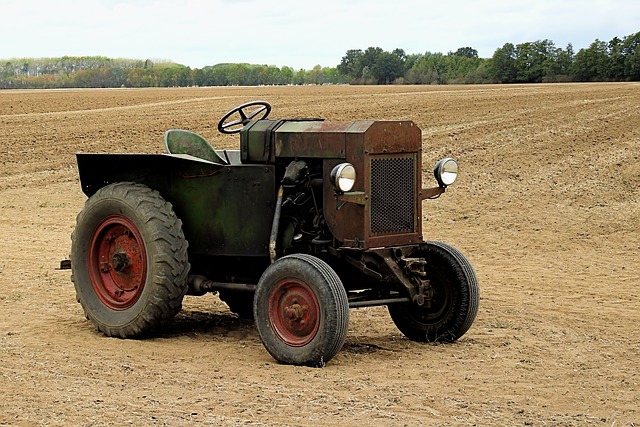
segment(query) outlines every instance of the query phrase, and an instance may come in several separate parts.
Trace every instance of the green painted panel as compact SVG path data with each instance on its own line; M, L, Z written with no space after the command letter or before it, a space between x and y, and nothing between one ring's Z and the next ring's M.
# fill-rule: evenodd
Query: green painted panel
M275 200L275 167L267 165L234 165L225 167L213 174L207 174L177 177L172 180L170 197L178 215L183 221L185 234L189 242L189 252L202 255L253 256L268 255L268 246L273 216Z

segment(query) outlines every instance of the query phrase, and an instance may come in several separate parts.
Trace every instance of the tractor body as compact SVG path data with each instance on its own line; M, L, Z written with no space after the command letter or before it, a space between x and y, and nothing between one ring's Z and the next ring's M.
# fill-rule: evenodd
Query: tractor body
M159 327L181 307L172 305L153 321L133 331L126 326L150 309L146 288L168 288L159 293L170 299L215 292L240 316L253 317L266 349L280 362L316 366L326 363L341 348L348 323L348 308L387 304L394 322L407 337L420 341L452 341L464 334L474 320L478 305L478 285L470 264L460 252L443 243L423 241L422 220L423 200L440 196L449 182L441 174L457 173L457 168L437 172L438 185L422 189L422 131L411 121L361 121L329 122L317 119L256 119L242 110L251 104L239 106L241 119L230 124L239 126L240 145L238 150L215 150L201 137L188 131L172 130L165 132L166 154L77 154L82 190L89 199L76 224L84 233L74 232L71 267L87 274L74 274L75 285L87 316L106 334L127 337L144 335ZM184 247L176 254L153 253L149 235L158 235L157 230L146 231L144 223L153 223L152 208L147 215L142 206L165 203L162 216L178 220L161 219L159 230L171 222L171 247ZM161 284L150 262L173 256L183 268L170 284ZM224 118L218 128L225 132Z

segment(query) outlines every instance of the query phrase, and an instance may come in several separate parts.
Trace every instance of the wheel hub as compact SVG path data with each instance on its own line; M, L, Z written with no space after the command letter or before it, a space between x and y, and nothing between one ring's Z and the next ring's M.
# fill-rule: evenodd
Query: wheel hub
M117 272L121 272L126 269L129 264L130 260L126 253L119 252L119 253L114 254L112 258L111 264L113 267Z
M269 301L269 318L279 339L292 346L302 346L310 342L316 335L319 323L319 308L315 294L306 284L296 281L286 281L280 283L271 295Z
M135 225L126 217L116 215L104 219L98 226L92 236L89 249L88 264L91 282L93 287L101 301L108 307L115 310L124 310L134 305L142 293L146 276L146 253L143 240Z

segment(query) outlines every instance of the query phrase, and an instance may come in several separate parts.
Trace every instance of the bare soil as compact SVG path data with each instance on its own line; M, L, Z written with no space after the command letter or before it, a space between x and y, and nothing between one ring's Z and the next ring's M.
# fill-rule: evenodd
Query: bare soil
M140 425L161 426L213 425L410 426L426 425L629 426L640 424L640 85L631 83L506 86L457 86L200 88L196 89L0 91L0 425ZM461 164L460 180L438 200L425 202L424 237L447 242L461 250L471 261L481 282L481 307L475 323L463 338L451 345L417 344L402 337L383 307L352 310L349 334L343 349L323 370L275 364L262 346L252 324L236 318L216 296L186 297L182 313L157 337L144 340L123 340L104 337L84 318L67 271L55 271L61 259L68 257L72 228L84 202L75 165L74 152L162 152L163 131L179 127L201 133L219 148L238 148L238 137L219 135L215 123L231 107L252 99L266 99L274 106L273 117L323 117L330 120L379 119L413 119L423 130L425 185L432 180L430 168L439 157L454 156Z

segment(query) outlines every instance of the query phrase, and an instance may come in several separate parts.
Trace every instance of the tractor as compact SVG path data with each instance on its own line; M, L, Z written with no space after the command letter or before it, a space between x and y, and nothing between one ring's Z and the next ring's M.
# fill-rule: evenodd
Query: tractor
M479 306L479 288L474 270L462 252L444 243L422 239L422 200L438 198L457 179L458 165L453 158L443 158L434 165L435 186L422 189L422 130L412 121L363 120L336 122L312 118L268 119L272 106L266 101L251 101L233 108L220 119L217 129L224 134L240 134L239 150L215 150L204 137L186 130L175 129L164 132L165 154L76 154L81 187L87 198L72 234L69 265L78 300L87 318L105 335L124 338L142 338L155 334L181 310L184 296L216 293L238 316L252 319L265 349L278 363L322 367L340 351L347 335L350 308L385 306L398 329L410 340L422 342L453 342L471 327Z

